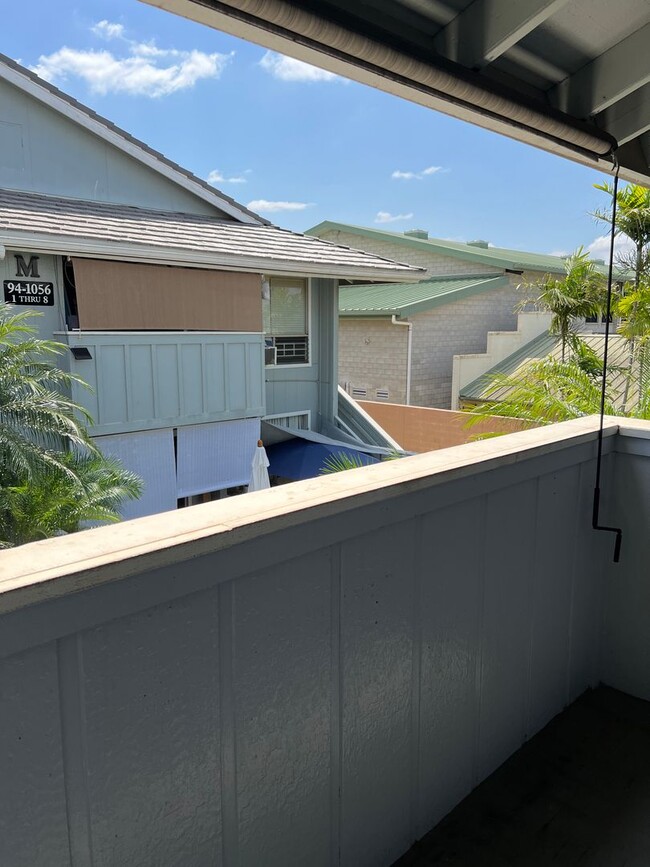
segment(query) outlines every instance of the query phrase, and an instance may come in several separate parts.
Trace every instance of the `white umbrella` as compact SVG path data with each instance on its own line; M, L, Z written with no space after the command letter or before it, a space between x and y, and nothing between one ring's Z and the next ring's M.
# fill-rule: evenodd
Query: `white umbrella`
M270 487L270 483L268 471L269 461L261 439L259 440L253 457L251 479L248 486L248 492L263 490Z

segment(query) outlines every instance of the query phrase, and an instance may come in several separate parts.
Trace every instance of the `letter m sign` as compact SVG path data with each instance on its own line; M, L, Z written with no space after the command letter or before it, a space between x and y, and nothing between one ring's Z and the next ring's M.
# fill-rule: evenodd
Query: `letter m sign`
M17 254L15 255L16 263L16 276L22 276L35 278L39 278L38 265L39 256L31 256L28 263L26 263L23 255Z

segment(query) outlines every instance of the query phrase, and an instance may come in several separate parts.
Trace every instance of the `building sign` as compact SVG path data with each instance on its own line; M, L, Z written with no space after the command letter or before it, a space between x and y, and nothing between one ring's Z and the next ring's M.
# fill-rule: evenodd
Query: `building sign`
M5 280L3 284L4 288L4 298L5 302L21 305L40 306L54 306L54 288L52 282L46 282L27 280Z

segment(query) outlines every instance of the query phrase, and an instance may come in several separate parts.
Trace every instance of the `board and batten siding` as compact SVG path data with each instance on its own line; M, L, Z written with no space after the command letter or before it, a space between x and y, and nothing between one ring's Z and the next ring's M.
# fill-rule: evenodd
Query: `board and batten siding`
M136 864L203 867L386 867L583 690L598 683L603 582L611 577L613 592L644 598L642 569L630 558L622 587L611 559L610 537L590 529L597 424L582 420L551 428L380 465L174 513L131 524L129 542L137 552L115 579L112 562L92 568L107 579L83 590L70 564L71 592L0 615L0 742L5 761L0 779L0 863L20 867L118 866ZM625 514L626 532L646 536L648 498L636 497L647 511ZM120 542L117 526L83 537L105 553ZM604 448L607 467L617 448L616 425L606 423ZM626 454L614 463L629 482ZM647 620L647 606L635 616L638 628ZM606 472L603 481L609 492L617 477ZM36 543L44 550L67 539ZM183 547L166 538L177 533ZM131 557L121 546L118 560ZM641 664L650 664L646 646Z
M78 375L90 386L91 391L77 383L73 384L72 397L89 411L94 421L91 434L98 435L242 418L261 417L265 414L262 334L215 333L113 332L69 332L55 337L66 341L70 347L83 346L89 350L91 358L76 360L71 356L69 361L72 372Z
M262 332L261 278L259 274L129 263L74 257L73 262L79 314L79 327L85 330L141 330Z

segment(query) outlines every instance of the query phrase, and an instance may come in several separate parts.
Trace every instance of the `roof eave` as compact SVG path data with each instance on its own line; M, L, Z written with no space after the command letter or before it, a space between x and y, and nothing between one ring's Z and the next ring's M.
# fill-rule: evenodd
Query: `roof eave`
M292 274L337 279L353 278L386 282L403 282L413 276L412 270L398 268L386 270L369 266L351 266L343 264L311 263L296 260L256 256L230 255L176 248L112 242L93 239L81 239L75 236L42 235L5 230L0 237L0 244L13 249L27 249L57 255L73 255L84 258L116 259L124 261L152 263L176 266L222 269L269 274Z

